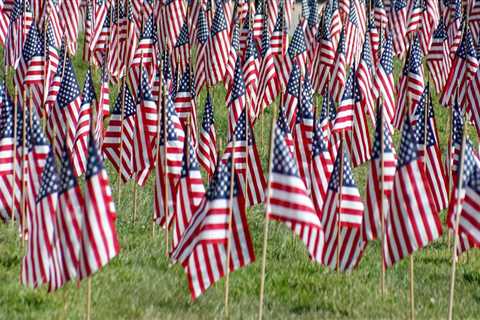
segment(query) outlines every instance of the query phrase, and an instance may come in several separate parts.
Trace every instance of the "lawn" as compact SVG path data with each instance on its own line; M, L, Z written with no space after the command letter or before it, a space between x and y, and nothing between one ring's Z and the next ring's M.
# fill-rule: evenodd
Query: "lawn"
M153 209L153 176L145 188L137 190L137 220L133 224L134 200L134 183L122 185L120 195L116 190L116 174L107 163L118 214L117 226L122 252L107 267L93 277L92 319L167 319L176 318L201 319L222 318L224 310L224 280L219 281L195 302L191 301L184 272L180 266L171 264L165 256L164 232L157 228L153 236L151 220ZM339 274L309 261L304 245L283 225L271 221L268 243L264 316L271 319L286 318L409 318L409 293L408 258L387 271L385 296L380 293L380 268L381 258L379 243L370 243L358 268L351 273ZM16 229L10 225L0 225L0 319L83 319L86 311L87 282L78 283L72 282L54 294L48 294L46 287L35 290L23 288L19 282L20 264L25 249L21 247ZM423 251L415 253L415 292L416 314L418 318L445 318L447 314L451 251L445 235ZM230 318L257 318L260 285L260 272L264 217L264 206L259 206L248 210L248 219L257 258L257 262L230 275ZM462 257L457 270L454 313L457 318L478 318L480 310L480 256L473 250L468 256ZM269 147L269 134L272 114L270 108L255 127L256 138L266 172ZM220 86L213 90L217 133L218 137L225 137L227 125L224 87ZM447 146L448 111L436 104L435 109L443 154ZM367 164L354 169L356 181L363 196L366 183ZM87 68L77 55L73 60L81 87ZM200 121L202 117L205 92L201 92L197 102ZM113 104L117 90L112 88L111 103ZM99 74L97 69L95 76L97 86ZM399 141L397 132L395 139L396 147ZM397 74L401 65L396 61ZM316 98L318 108L321 98ZM471 137L476 134L470 130Z

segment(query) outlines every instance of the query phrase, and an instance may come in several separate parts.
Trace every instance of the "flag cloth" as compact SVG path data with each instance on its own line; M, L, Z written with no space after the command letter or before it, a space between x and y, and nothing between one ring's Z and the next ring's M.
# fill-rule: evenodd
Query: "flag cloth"
M389 209L389 201L392 190L396 167L396 154L393 143L392 132L389 125L385 122L385 118L383 106L379 104L376 119L377 122L376 127L371 161L369 167L366 190L366 204L363 222L363 236L366 241L376 240L381 236L381 222L383 216L384 222ZM382 199L382 180L383 182L383 202ZM382 160L383 162L383 171L382 168Z
M181 263L187 274L192 299L196 299L212 285L226 274L227 266L227 239L230 238L230 262L228 266L230 273L255 261L253 245L248 226L242 196L238 189L238 185L236 180L231 181L231 169L233 158L228 160L220 162L212 179L202 203L194 214L178 246L172 253L172 259ZM233 181L233 203L230 204L230 185ZM229 208L231 208L231 234L228 227Z
M267 192L267 206L266 211L267 219L276 220L284 223L303 241L312 260L320 263L323 249L324 239L324 234L323 229L313 203L309 196L304 183L299 174L298 168L291 154L285 133L279 118L276 125L273 150L272 171Z
M28 219L28 238L26 254L22 260L21 275L22 284L29 287L34 288L47 283L54 283L57 277L56 268L52 260L52 249L55 231L55 212L58 203L59 181L56 171L55 160L52 152L50 152L42 176L42 182L39 195L36 201L36 210L30 211Z
M389 210L386 219L385 229L386 231L384 245L384 264L389 267L416 251L424 247L441 236L442 228L435 205L432 198L431 193L423 167L418 156L415 140L415 133L410 123L410 117L407 117L403 125L400 148L390 201Z
M364 208L359 192L354 181L350 165L350 161L347 149L343 150L341 145L340 150L337 154L333 170L328 186L326 197L323 208L321 212L321 222L324 227L325 233L325 247L322 256L322 261L324 265L332 269L337 269L341 271L351 270L356 267L361 259L365 246L361 236L361 231Z
M205 103L203 118L200 130L200 138L198 150L198 156L200 165L204 168L210 178L213 175L217 161L216 136L214 114L213 106L211 97L208 91Z
M79 266L79 278L82 279L92 275L106 265L112 259L118 255L120 248L115 227L116 221L116 212L111 190L108 176L103 164L102 158L95 144L93 137L91 135L89 140L86 176L85 211L83 216L81 232L82 236Z

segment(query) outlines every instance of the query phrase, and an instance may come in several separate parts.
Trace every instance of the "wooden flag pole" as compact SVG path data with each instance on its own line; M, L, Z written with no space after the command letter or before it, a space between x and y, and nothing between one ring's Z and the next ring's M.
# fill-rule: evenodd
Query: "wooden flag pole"
M89 320L91 319L91 309L92 291L92 276L90 276L88 277L87 288L87 304L86 319Z
M345 130L342 130L342 142L341 140L342 147L340 151L341 154L336 156L340 156L340 172L339 183L338 200L338 204L336 206L341 206L342 191L343 177L343 173L345 145ZM340 213L337 207L337 224L337 235L336 258L336 271L340 273L340 254L341 234Z
M413 252L410 256L409 269L409 273L410 283L409 287L410 291L410 296L411 314L411 320L414 320L415 318L415 312L414 293L414 261Z
M453 116L452 107L449 108L447 127L448 126L447 132L449 133L448 146L447 150L448 154L447 153L448 167L448 178L447 193L449 202L448 200L449 204L451 200L452 183L453 177L451 168L452 166L452 162L453 160L451 155L452 149L452 144L453 126L451 125ZM451 233L452 233L450 228L446 228L448 229L447 236L447 244L448 250L450 250L451 240Z
M273 110L271 128L271 135L270 140L271 140L269 157L268 176L267 193L266 204L265 206L266 210L266 214L264 224L264 229L263 246L262 253L261 276L260 289L259 308L259 312L258 319L261 320L263 316L263 308L265 285L265 280L266 260L268 240L269 222L269 213L271 202L271 188L272 166L274 145L275 133L276 109L275 103L273 106Z
M236 137L233 132L232 143L232 155L230 173L230 185L229 198L228 221L227 246L227 252L225 268L226 277L225 284L225 302L224 307L225 317L228 318L229 312L229 285L230 273L231 251L231 238L232 232L233 210L233 199L234 187L235 179L234 181L235 167L235 161Z
M16 177L17 155L17 133L18 119L17 115L18 111L18 95L17 90L15 90L14 97L14 129L13 136L14 134L13 144L13 166L11 184L12 188L11 199L11 219L12 227L14 224L15 202L15 187Z
M168 131L167 126L168 123L166 117L167 115L166 110L167 106L167 102L165 101L162 111L164 147L164 157L163 161L164 177L163 176L164 182L164 205L165 227L165 254L167 258L169 255L169 217L168 196L168 192L167 188L168 180L168 174L167 157L168 153L167 134ZM165 95L165 89L162 85L162 95Z
M385 197L384 192L385 188L384 184L385 182L384 167L385 166L384 159L384 150L385 146L384 135L384 126L385 116L384 111L382 106L382 109L378 111L381 112L380 146L381 150L380 155L380 163L381 167L380 174L381 179L380 186L380 192L381 196L380 203L380 209L381 231L381 236L380 234L381 242L381 292L383 296L385 293L385 279L386 275L385 258L385 248L384 250L385 242L385 222L384 203ZM377 108L381 108L380 103L377 103Z
M23 101L23 106L22 119L23 117L22 126L22 155L21 170L22 168L21 177L21 220L21 233L22 240L21 242L23 248L25 244L25 233L26 229L25 227L26 207L26 203L25 186L26 188L25 180L26 160L25 162L26 152L26 117L27 103L26 90L24 90L22 99Z
M119 158L119 167L116 184L117 184L117 199L120 199L121 191L121 177L123 157L123 125L125 114L124 116L125 110L125 97L126 85L128 78L128 54L125 54L124 61L125 70L125 74L122 79L122 86L121 84L122 91L121 112L120 119L121 117L120 126L120 135ZM127 52L128 46L128 41L125 41L125 52ZM129 39L130 29L131 28L127 28L127 39ZM127 1L127 7L128 5L128 0ZM143 58L143 52L142 55Z
M449 295L448 316L448 320L452 320L453 314L454 293L455 281L455 276L457 260L457 249L459 238L458 231L460 222L461 214L461 201L459 193L461 192L463 176L464 174L465 150L466 148L466 121L463 129L462 146L462 150L461 154L459 172L459 176L457 189L456 208L455 206L456 214L455 223L453 235L452 259L452 263L450 285Z

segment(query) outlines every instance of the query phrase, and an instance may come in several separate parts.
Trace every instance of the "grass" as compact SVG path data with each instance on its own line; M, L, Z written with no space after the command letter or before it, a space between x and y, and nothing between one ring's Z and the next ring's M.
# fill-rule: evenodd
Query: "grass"
M93 319L171 319L175 318L208 319L223 317L224 299L224 280L219 281L195 302L191 301L184 272L178 265L171 265L165 256L163 232L158 230L152 237L151 217L153 210L153 182L152 176L147 186L138 190L138 220L132 225L133 203L133 183L123 184L121 195L114 193L118 216L117 226L122 249L120 255L93 278ZM408 258L387 271L387 294L382 296L379 290L380 276L380 243L370 243L358 268L350 274L338 274L309 261L305 247L284 225L272 222L268 246L265 297L265 318L306 318L409 318L408 287ZM0 319L81 319L85 317L87 283L69 283L57 292L49 295L44 287L33 291L19 285L20 264L24 251L20 246L17 232L9 225L0 225ZM445 236L426 249L415 254L415 292L416 312L418 319L445 318L447 312L450 269L450 253ZM235 319L248 319L257 317L260 280L260 262L263 237L264 207L259 206L248 210L248 220L253 239L257 261L248 267L234 273L230 276L230 316ZM454 314L459 318L476 318L480 309L480 256L473 250L468 257L462 258L457 270ZM267 165L271 113L270 108L255 129L264 169ZM218 87L213 92L218 137L226 137L225 88ZM444 153L447 143L447 111L436 104L435 108L442 149ZM366 183L367 165L354 169L356 180L363 197ZM82 86L87 68L78 55L73 60L79 81ZM206 92L202 92L198 100L199 120L202 115ZM112 184L116 182L116 173L107 164ZM117 91L112 89L112 105ZM99 74L97 69L95 79L98 84ZM397 75L401 65L396 62ZM397 132L395 139L397 147L399 141Z

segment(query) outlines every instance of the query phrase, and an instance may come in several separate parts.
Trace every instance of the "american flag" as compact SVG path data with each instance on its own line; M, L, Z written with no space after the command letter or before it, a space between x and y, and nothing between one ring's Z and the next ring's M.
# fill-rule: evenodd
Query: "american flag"
M164 151L163 155L166 155L167 167L167 174L174 177L180 176L182 167L183 148L184 146L185 134L181 123L174 106L171 95L166 94L166 102L163 107L167 109L162 113L162 117L160 127L159 137L160 141L159 145ZM166 133L165 131L165 122L166 124ZM165 115L166 119L163 118Z
M323 94L329 84L328 83L332 68L335 62L335 52L329 28L328 21L331 20L331 10L327 10L324 15L323 22L319 27L319 43L317 48L317 52L314 59L312 68L313 86L316 92L320 94Z
M374 0L373 3L373 12L375 20L375 27L380 30L385 30L387 26L388 22L388 18L383 1L384 0Z
M184 1L180 0L165 0L158 3L159 7L156 13L157 20L159 20L155 24L160 26L160 32L162 35L161 41L163 47L173 48L180 33L183 24L186 19L186 12L185 8Z
M52 82L57 72L60 58L60 54L61 42L57 44L55 41L54 31L53 30L52 23L49 23L47 29L45 36L46 36L46 43L47 47L45 53L45 70L45 80L44 94L43 101L45 102L44 111L45 114L48 114L48 110L49 106L46 102L49 95Z
M258 98L256 102L257 104L255 110L255 117L259 116L260 112L273 103L281 89L279 80L275 65L275 59L272 48L270 36L265 26L263 31L262 40L262 47L260 68L259 75Z
M0 175L0 208L1 216L10 218L14 216L19 222L20 225L23 226L22 215L19 214L20 210L21 188L22 182L28 179L22 179L22 161L27 161L27 152L24 152L22 140L23 136L23 113L22 108L17 108L17 113L13 116L17 118L17 126L13 128L16 139L15 142L17 146L13 161L15 161L15 164L12 169L15 170L15 179L13 179L13 173L8 175ZM25 128L26 139L26 146L30 143L30 133L29 126Z
M239 32L238 36L239 46L239 50L238 50L241 57L243 58L246 50L247 44L248 36L251 31L250 28L252 25L253 18L252 15L255 9L254 8L255 3L254 2L250 2L250 8L248 12L248 14L241 27L241 29L239 24L240 22L238 19L233 28L237 28L237 31L233 30L232 33L232 41L233 41L235 34L234 32Z
M80 9L79 11L80 4L80 0L65 0L60 3L60 10L59 12L62 23L62 28L65 32L66 41L68 50L71 55L75 55L76 51L79 21Z
M432 98L427 86L415 110L415 116L416 120L415 131L417 139L420 162L424 167L429 185L432 192L433 200L437 210L439 212L447 207L448 198L447 191L446 178L442 160L438 134L434 115Z
M246 89L247 107L250 113L250 117L255 116L254 106L257 100L258 81L259 75L260 61L260 57L257 46L256 39L255 41L253 35L254 34L250 33L247 44L247 48L244 60L243 67L243 71Z
M96 110L96 116L94 132L95 139L98 147L102 149L103 142L105 131L104 125L104 121L110 114L110 86L109 88L110 78L105 64L102 69L100 91L100 95Z
M125 45L127 28L126 30L126 14L124 6L120 2L111 8L111 26L107 40L108 40L105 60L102 69L108 69L108 72L114 80L119 80L123 72L123 58L121 55Z
M108 38L109 29L110 25L110 21L112 16L110 9L108 7L107 1L103 0L94 0L96 3L92 6L94 11L92 19L91 34L88 45L90 53L91 54L99 48L102 50L104 49L105 40L109 39L105 39L104 30L105 26L107 32L106 37ZM101 42L99 46L96 45Z
M305 74L307 58L307 50L303 25L306 21L301 21L297 26L294 33L289 47L286 54L283 58L283 62L281 64L279 72L280 73L279 78L283 88L285 88L287 83L288 78L292 70L294 63L296 62L300 68L302 76Z
M472 35L476 43L477 41L477 44L480 38L480 3L476 2L469 6L468 5L467 13L468 17L468 21L469 27L472 32Z
M227 88L227 94L226 98L228 110L228 137L230 138L234 132L235 127L242 112L247 105L246 96L246 88L242 68L240 58L238 57L236 62L235 71L234 77L232 85Z
M360 27L359 20L357 13L355 4L355 0L350 1L350 7L348 17L345 23L345 61L347 65L352 65L354 61L358 61L359 49L362 43Z
M129 75L128 77L133 96L137 97L138 92L137 91L140 85L140 79L142 76L142 68L147 71L149 84L156 72L157 65L155 47L157 40L157 35L156 24L155 26L153 15L150 15L145 22L143 30L132 60L130 66Z
M265 0L257 1L257 5L253 19L252 32L253 30L253 38L256 40L261 38L264 24L264 20L266 17Z
M390 15L387 28L388 32L392 37L393 50L395 55L400 56L404 53L407 47L406 39L407 25L407 20L408 8L406 0L393 0L389 15Z
M133 147L134 151L133 156L133 171L138 174L144 170L146 170L153 165L153 142L156 138L158 126L158 114L157 105L153 97L146 72L142 69L142 77L138 91L137 106L137 112L135 118L135 135Z
M224 7L222 6L217 6L214 17L211 29L211 35L208 41L208 58L207 62L210 85L214 85L220 82L224 79L230 47L229 38L225 16Z
M114 167L120 174L123 181L127 181L132 176L133 170L133 150L135 130L135 116L137 112L135 103L132 95L127 85L124 83L117 97L109 123L106 131L102 148L105 155L110 161Z
M3 1L0 5L0 43L4 48L8 34L8 31L10 23L10 19L9 14L6 9L5 5Z
M449 4L451 10L452 10L449 21L447 27L447 33L448 45L450 49L450 55L453 56L457 51L462 41L462 0L451 0Z
M8 30L8 34L5 43L5 65L10 66L17 67L18 62L22 54L22 50L28 33L33 21L33 16L31 10L29 1L15 0L12 11L10 15L10 22Z
M361 238L361 230L364 207L354 180L350 166L350 160L348 154L348 150L342 150L344 141L337 155L332 173L329 181L325 200L321 215L321 222L325 230L325 246L322 259L324 265L332 269L336 268L341 271L352 270L360 261L365 246Z
M409 3L407 10L406 29L406 38L416 34L422 26L422 14L426 9L425 4L425 0L414 0Z
M230 199L231 171L232 160L230 160L219 164L200 206L196 211L176 249L172 253L172 259L181 263L187 274L192 299L196 299L217 281L225 275L227 269L232 272L251 263L255 260L252 241L249 230L242 196L237 187L237 181L233 180L234 185L231 204ZM227 266L227 238L230 238L230 261ZM230 210L231 210L231 232L229 234L228 221Z
M383 107L379 105L376 118L376 127L371 161L369 165L368 177L366 189L366 205L363 220L363 236L366 241L375 240L382 236L381 224L382 216L385 221L389 208L389 201L392 190L396 167L396 153L394 148L392 136L393 136L391 128L385 121L385 116ZM383 185L383 202L382 199L382 183Z
M350 148L353 166L357 167L369 160L371 156L370 152L371 148L370 136L368 126L367 117L364 109L361 104L361 97L358 87L358 82L355 78L353 98L353 120L351 133L346 135L345 139L347 144ZM342 114L343 110L342 105L339 105L338 114Z
M311 188L311 192L313 203L317 212L322 212L324 202L326 198L328 184L333 168L333 163L328 146L328 141L326 137L327 132L324 131L324 119L326 115L328 117L326 108L322 108L322 113L319 118L315 122L315 128L312 147L312 157L310 173L312 183Z
M311 188L310 165L312 156L311 154L314 130L314 110L315 110L313 94L313 90L308 72L307 73L303 81L302 88L300 94L300 98L296 113L295 121L293 131L293 135L295 147L295 155L300 176L304 182L308 192L310 193Z
M0 116L0 175L11 175L13 171L14 153L15 137L16 139L15 132L16 128L14 127L15 117L13 103L7 92L7 89L4 82L0 84L0 99L1 99ZM8 215L2 218L9 219Z
M65 64L65 69L59 70L63 75L56 98L56 102L48 118L48 127L47 133L54 147L54 150L58 157L60 157L62 153L62 149L65 143L70 153L72 150L75 139L76 129L78 124L81 101L81 96L80 89L73 67L72 61L68 57L64 64Z
M112 27L114 24L114 19L113 17L114 11L113 7L108 10L106 18L102 23L100 29L100 33L94 47L90 49L91 51L91 62L97 66L101 66L106 63L108 63L109 47L119 45L112 43Z
M288 123L289 130L293 131L296 121L297 111L300 98L300 83L301 81L300 68L297 63L294 63L291 72L290 76L288 81L286 90L283 96L283 105L282 107L285 113L286 119Z
M198 150L198 156L200 165L204 168L208 176L210 177L213 175L217 161L216 138L215 126L214 113L211 97L208 91L205 103L203 118L200 130L200 138Z
M365 35L365 40L366 42L368 37L369 39L371 48L371 52L373 60L374 65L378 64L381 42L381 36L383 40L383 31L379 29L376 28L374 18L372 12L368 20L367 31Z
M314 55L318 46L317 47L316 35L318 31L319 20L317 6L317 2L313 0L309 0L309 5L310 9L309 14L307 18L307 23L305 33L306 31L306 38L308 55L308 59L309 63L313 63Z
M75 136L72 149L71 154L75 176L79 177L81 174L85 173L88 154L88 147L92 118L93 111L97 102L96 99L95 89L93 83L91 70L89 67L85 80L81 101L77 125L75 129Z
M225 81L227 85L231 85L234 78L235 68L235 64L239 55L240 48L239 33L238 34L239 28L239 24L237 23L233 26L231 42L227 61L225 77ZM250 31L247 35L251 35Z
M35 210L41 182L42 173L46 164L46 161L51 149L50 144L44 135L42 127L35 109L25 112L26 119L32 119L31 123L27 124L26 128L27 132L27 138L26 151L28 152L27 157L27 162L24 166L24 170L26 168L25 177L27 200L27 211L31 212ZM17 152L19 148L23 155L25 155L19 146L17 141ZM21 137L18 133L16 137ZM19 194L21 189L20 187L18 190ZM19 165L21 160L18 160Z
M420 0L418 1L423 1L422 7L421 24L419 32L420 42L424 54L428 53L430 49L432 41L433 33L439 23L441 16L437 5L434 1Z
M197 123L196 102L195 104L196 94L193 86L194 76L190 69L188 63L181 77L177 91L174 101L175 109L182 124L186 129L187 123L187 119L191 120L188 123L190 128L191 140L196 149L197 143Z
M411 118L407 117L403 125L399 156L398 158L391 196L389 210L386 219L385 229L386 231L384 245L384 262L386 266L390 266L440 237L442 232L441 223L428 185L425 171L418 156L416 142L415 133L410 123Z
M188 64L191 59L190 54L190 42L189 27L186 18L181 29L173 49L173 53L176 60L176 67L179 72L184 72Z
M440 100L442 105L447 106L452 104L454 96L457 90L458 92L457 100L463 104L467 91L467 89L479 66L477 55L470 30L467 28L462 40L456 52L448 78L442 92Z
M352 67L348 76L347 80L345 84L345 90L343 93L337 112L333 127L333 132L339 132L343 130L351 130L353 126L354 116L354 112L355 106L359 97L357 79L355 75L355 69L356 68Z
M276 56L280 56L280 57L284 56L287 51L288 47L288 39L286 23L285 18L284 6L284 2L280 1L279 7L271 37L271 43L272 53Z
M453 180L454 178L458 174L460 161L462 144L462 140L464 132L464 122L461 107L456 100L452 108L451 136L449 143L449 152L447 169L447 173L451 171ZM449 181L449 185L452 186L453 181ZM446 176L450 176L448 173Z
M250 119L244 110L241 114L236 125L234 135L230 140L225 149L222 161L227 161L234 154L233 159L235 167L235 172L238 178L243 196L248 206L251 206L262 203L264 199L264 191L266 188L266 182L261 165L260 156L256 144L253 130Z
M366 34L361 56L356 75L358 83L358 89L360 93L361 99L361 109L363 110L371 117L372 123L375 123L375 109L376 103L372 91L374 79L374 66L372 56L370 37Z
M395 93L397 98L395 102L395 112L393 122L394 128L400 129L407 112L409 116L411 113L411 102L408 96L408 78L410 61L413 57L409 51L406 56L404 64L398 81L395 86Z
M392 124L394 118L395 110L394 82L393 67L393 41L392 34L389 33L382 50L382 55L376 70L376 77L374 81L374 94L376 98L383 96L386 120L388 124Z
M415 36L411 45L410 52L410 56L408 68L407 93L409 96L412 106L416 106L418 103L421 97L425 87L424 78L423 63L422 65L423 56L422 49L421 49L418 35Z
M78 272L80 253L82 221L85 203L81 188L74 175L72 165L69 158L68 152L64 152L62 159L62 165L60 173L58 196L58 204L56 212L56 222L53 254L59 266L59 280L56 284L72 280L78 277Z
M460 244L457 248L457 254L464 252L472 247L476 248L480 247L479 227L480 223L479 218L479 213L480 183L480 169L478 163L476 163L465 186L465 195L460 216L458 233L460 238Z
M96 146L92 135L89 139L88 156L86 176L85 209L81 228L82 236L79 266L79 278L83 279L93 274L103 267L112 259L118 255L120 248L116 231L116 212L111 190L109 180L101 155Z
M189 26L191 26L190 39L190 43L195 46L199 45L198 44L196 40L198 29L197 30L199 16L201 11L203 10L204 5L204 1L188 0L187 3L187 14L189 14L190 15L185 18L189 20Z
M31 88L31 93L33 101L33 104L39 112L42 105L43 99L45 59L44 54L44 41L36 26L34 24L30 29L17 67L14 80L16 89L19 97L23 97L24 92L27 90L27 86Z
M342 29L336 53L335 54L335 63L331 72L329 88L329 92L335 102L339 102L342 96L344 89L346 85L346 74L345 39L345 35Z
M126 40L124 41L122 57L123 57L123 62L125 70L130 66L134 58L136 49L138 45L139 40L139 36L138 31L135 20L133 11L133 7L132 3L135 1L127 1L127 6L126 10L127 18L124 23L127 24L120 30L126 30L120 33L126 33Z
M266 0L266 8L267 14L266 21L268 29L268 33L270 34L272 33L275 26L277 17L280 10L283 10L283 1L271 0Z
M467 89L466 95L464 100L466 105L466 110L469 117L472 122L478 134L480 131L480 97L479 93L480 87L480 67L476 72Z
M90 51L89 44L91 41L92 35L93 29L92 31L93 17L93 6L91 3L90 5L86 5L84 14L84 33L85 31L84 45L82 53L82 57L83 61L90 61Z
M55 233L55 213L58 201L58 193L60 188L57 173L54 155L50 151L42 176L42 182L39 194L36 200L36 209L29 211L28 224L28 240L26 253L22 260L21 275L21 280L24 285L29 287L34 288L46 283L54 283L57 274L56 265L53 264L52 253L52 249ZM42 223L34 223L37 221L42 221Z
M205 194L205 189L203 184L199 164L196 157L195 147L188 138L184 146L184 152L182 162L182 171L178 182L175 188L175 204L172 218L174 231L173 230L172 248L175 249L183 235L183 234L191 219L193 214L199 206Z
M448 228L455 230L457 216L464 206L466 198L466 192L468 188L468 185L471 180L472 176L475 172L478 162L474 154L472 141L467 137L464 138L462 133L460 145L456 144L458 148L460 148L459 157L464 156L464 164L462 177L460 182L460 173L458 167L453 180L453 186L451 192L450 200L447 213L446 221ZM465 237L460 237L460 244L457 248L458 251L469 243L469 241L465 241Z
M271 175L269 178L269 187L267 191L267 204L266 211L267 219L277 220L286 224L296 234L300 237L306 246L311 259L317 262L321 262L321 258L324 242L324 234L321 222L303 181L300 176L295 160L292 158L287 139L281 124L277 121L274 140L271 168Z
M208 80L207 65L207 59L209 59L207 46L208 42L209 35L207 22L205 12L206 11L202 8L199 13L198 19L197 30L197 35L196 37L198 45L197 46L197 54L195 72L195 91L200 92Z
M340 16L339 5L338 1L331 0L328 4L327 2L327 7L325 8L325 12L331 11L330 12L330 19L328 23L330 29L330 33L334 47L335 48L336 48L339 42L340 35L343 28L343 24L342 20Z
M435 87L436 92L441 92L444 87L449 75L452 61L449 52L446 29L443 19L441 17L438 26L433 33L431 46L426 59L430 75Z

